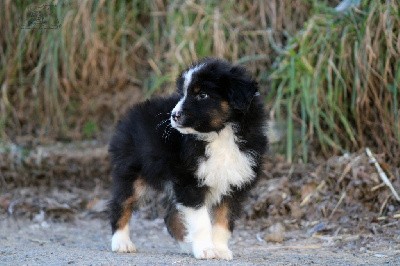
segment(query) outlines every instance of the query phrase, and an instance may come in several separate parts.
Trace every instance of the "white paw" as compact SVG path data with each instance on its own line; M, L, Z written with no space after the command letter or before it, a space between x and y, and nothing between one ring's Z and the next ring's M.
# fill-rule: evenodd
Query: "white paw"
M129 237L129 235L127 235L123 232L117 231L113 236L111 245L112 251L117 252L127 253L136 252L136 248L134 244L132 242Z
M117 252L127 253L136 252L136 248L132 241L128 239L124 239L126 240L112 241L112 251Z
M211 259L216 258L216 255L213 246L207 243L193 243L193 253L195 258L198 259Z
M216 256L215 252L213 248L208 248L206 249L194 251L194 257L197 259L212 259L216 258Z
M221 259L227 260L231 260L233 259L233 255L231 250L230 249L226 247L227 248L216 248L215 250L216 258Z

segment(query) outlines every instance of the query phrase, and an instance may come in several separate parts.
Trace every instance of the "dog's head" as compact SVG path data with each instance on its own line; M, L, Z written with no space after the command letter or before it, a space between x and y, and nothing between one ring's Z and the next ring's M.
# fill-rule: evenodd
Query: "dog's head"
M177 89L181 98L171 113L171 125L182 133L186 134L207 133L223 129L226 123L230 121L235 117L246 112L251 104L253 98L257 92L257 84L247 73L244 68L237 66L233 66L225 61L214 59L206 59L195 64L183 72L177 79Z

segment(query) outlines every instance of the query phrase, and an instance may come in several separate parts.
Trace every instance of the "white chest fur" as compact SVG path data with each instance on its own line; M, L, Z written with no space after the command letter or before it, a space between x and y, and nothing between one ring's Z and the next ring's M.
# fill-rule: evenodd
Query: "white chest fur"
M196 174L202 184L206 185L210 188L210 192L207 196L206 200L206 204L210 206L218 203L223 195L227 195L231 190L232 186L240 187L249 182L256 176L252 168L255 163L253 158L250 153L245 153L239 150L239 146L234 142L237 141L232 125L228 125L217 134L209 135L207 138L208 143L205 152L207 157L201 160Z

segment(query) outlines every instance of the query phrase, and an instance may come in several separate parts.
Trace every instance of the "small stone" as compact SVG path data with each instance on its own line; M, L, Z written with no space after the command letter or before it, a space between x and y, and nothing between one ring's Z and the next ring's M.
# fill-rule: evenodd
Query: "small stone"
M284 238L285 229L283 225L281 223L277 223L269 227L267 233L265 237L265 240L271 242L279 243L283 242Z

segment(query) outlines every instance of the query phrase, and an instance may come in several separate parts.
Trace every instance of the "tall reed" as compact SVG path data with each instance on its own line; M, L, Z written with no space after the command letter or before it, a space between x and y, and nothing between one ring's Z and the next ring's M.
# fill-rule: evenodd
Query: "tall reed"
M400 1L363 1L359 9L354 9L345 14L328 11L312 16L301 31L291 40L287 47L277 59L276 66L271 75L271 98L274 102L273 110L279 118L285 120L287 124L286 152L289 158L293 158L295 154L301 153L306 161L311 150L317 150L328 156L339 152L353 151L366 146L374 147L377 152L385 153L392 162L400 162L398 158L400 144L399 117L400 49Z

